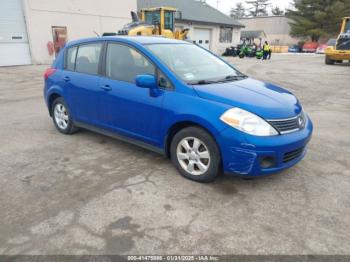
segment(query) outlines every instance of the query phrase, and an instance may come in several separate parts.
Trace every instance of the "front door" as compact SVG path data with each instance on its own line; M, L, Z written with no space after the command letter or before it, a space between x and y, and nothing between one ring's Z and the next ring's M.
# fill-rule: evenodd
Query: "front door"
M109 43L106 52L106 77L101 80L101 85L104 89L101 93L100 99L102 114L102 121L107 129L111 129L120 133L143 141L157 146L162 142L159 136L162 116L162 104L164 93L160 92L159 96L150 96L150 89L137 87L135 83L135 79L137 75L146 74L156 75L156 67L142 54L131 47L123 44L113 43Z

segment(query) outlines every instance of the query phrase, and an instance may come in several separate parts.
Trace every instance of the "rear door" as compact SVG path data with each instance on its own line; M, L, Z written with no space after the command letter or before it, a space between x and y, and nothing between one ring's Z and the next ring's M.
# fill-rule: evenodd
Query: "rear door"
M63 75L63 79L65 82L66 89L69 95L69 103L70 109L75 121L85 122L86 123L96 125L100 125L100 115L98 99L98 94L101 90L100 85L100 70L103 42L95 42L93 43L83 44L78 46L69 48L66 55L66 68Z

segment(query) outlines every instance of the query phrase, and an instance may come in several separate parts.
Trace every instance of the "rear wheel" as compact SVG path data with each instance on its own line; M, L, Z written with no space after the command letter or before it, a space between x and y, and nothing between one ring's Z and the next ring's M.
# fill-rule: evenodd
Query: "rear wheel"
M330 59L327 55L325 58L325 63L328 65L334 65L335 61L335 60Z
M54 124L58 131L64 134L71 134L78 130L77 129L74 125L71 117L70 112L65 102L62 97L60 97L55 99L52 105L52 116Z
M188 127L178 132L174 137L171 144L171 159L173 163L184 177L199 182L211 182L217 177L220 172L220 153L217 145L214 139L204 130L198 127Z

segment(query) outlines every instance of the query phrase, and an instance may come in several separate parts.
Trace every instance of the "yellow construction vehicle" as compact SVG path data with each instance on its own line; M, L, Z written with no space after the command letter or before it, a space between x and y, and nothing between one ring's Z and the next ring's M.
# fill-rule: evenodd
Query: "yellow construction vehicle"
M345 60L349 60L350 62L350 17L345 17L342 21L341 30L339 35L335 46L328 46L325 51L325 63L328 65L332 65L335 63L341 63Z
M182 40L186 39L189 29L175 30L175 14L179 13L177 9L170 7L158 7L156 8L150 8L140 10L141 19L135 12L131 12L132 22L124 26L123 29L118 32L119 35L127 35L134 36L138 35L147 36L157 35L162 36L169 38Z

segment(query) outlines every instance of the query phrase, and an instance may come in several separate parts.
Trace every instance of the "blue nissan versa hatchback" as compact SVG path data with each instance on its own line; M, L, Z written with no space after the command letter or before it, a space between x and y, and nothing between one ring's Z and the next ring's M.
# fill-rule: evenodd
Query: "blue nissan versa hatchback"
M206 50L191 43L157 37L107 37L87 39L71 42L61 51L51 68L45 72L45 86L44 95L49 112L58 131L65 134L71 134L80 127L125 140L161 153L169 157L182 175L193 180L203 182L211 181L221 172L247 177L256 177L278 172L296 164L304 157L313 129L312 123L295 96L282 88L247 77L226 62Z

